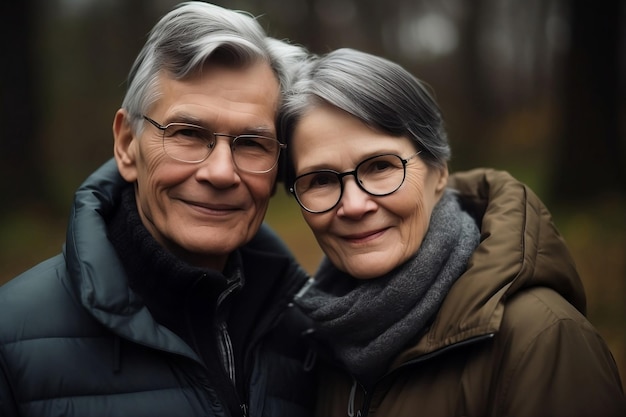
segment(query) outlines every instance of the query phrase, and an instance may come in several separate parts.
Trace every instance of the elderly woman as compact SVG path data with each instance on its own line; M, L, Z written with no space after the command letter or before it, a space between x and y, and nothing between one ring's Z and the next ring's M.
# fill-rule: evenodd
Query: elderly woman
M326 255L313 281L300 292L296 302L311 320L313 337L322 345L322 363L318 416L531 416L626 415L624 395L616 365L604 341L585 317L585 295L573 262L545 207L531 190L504 172L481 169L449 176L447 163L451 153L438 106L421 82L399 66L384 59L350 49L342 49L314 59L306 66L284 106L279 122L289 150L285 181L301 207L304 218Z

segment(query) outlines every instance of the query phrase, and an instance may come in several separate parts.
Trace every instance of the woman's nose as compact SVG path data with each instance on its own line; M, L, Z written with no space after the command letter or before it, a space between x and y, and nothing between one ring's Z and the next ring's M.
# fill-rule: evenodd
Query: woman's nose
M376 209L377 205L372 196L359 187L354 176L343 178L344 182L344 190L339 204L338 215L353 218L360 218L365 214Z

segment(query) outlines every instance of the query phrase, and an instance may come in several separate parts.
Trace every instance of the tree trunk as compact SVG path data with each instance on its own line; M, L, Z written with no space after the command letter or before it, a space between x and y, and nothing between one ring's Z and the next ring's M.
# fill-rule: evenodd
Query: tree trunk
M619 107L625 105L620 100L623 79L620 79L620 54L623 50L620 26L623 5L622 0L608 0L591 7L586 0L571 0L570 5L571 42L569 53L563 68L564 74L561 94L563 113L560 143L556 148L558 153L553 175L552 196L560 203L578 203L614 192L626 192L626 180L624 170L624 137L620 135Z
M10 20L0 26L0 37L4 40L3 61L1 68L2 90L0 95L2 102L0 125L0 192L3 202L0 206L0 216L16 208L21 208L32 203L44 201L43 182L39 133L40 119L39 115L37 75L35 71L36 51L36 28L32 0L2 2L1 14Z

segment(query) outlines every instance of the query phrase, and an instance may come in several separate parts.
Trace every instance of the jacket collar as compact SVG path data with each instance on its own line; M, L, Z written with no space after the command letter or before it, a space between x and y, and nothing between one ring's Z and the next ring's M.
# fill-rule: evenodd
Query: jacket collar
M121 337L163 350L200 360L190 347L171 331L155 321L139 295L130 288L127 274L112 244L108 239L105 219L111 216L120 201L122 190L129 185L119 174L115 161L111 159L89 176L76 192L69 222L64 250L69 278L68 285L77 296L80 302L95 319ZM267 227L263 225L256 238L241 250L246 254L243 261L244 269L254 271L255 277L282 295L281 303L275 305L271 315L264 316L269 321L277 316L279 309L287 304L291 294L301 285L303 281L289 281L285 277L288 272L288 265L294 265L290 257L276 254ZM251 253L258 253L257 260L264 259L264 264L254 265L244 259Z
M459 191L463 208L475 217L481 229L481 243L470 259L467 270L453 286L428 331L414 346L403 353L394 364L395 366L412 358L431 353L450 346L497 333L500 327L506 300L522 290L536 286L543 286L551 288L560 294L581 311L585 312L585 298L582 283L564 241L555 228L548 210L534 193L525 185L516 180L506 172L481 169L451 175L449 186Z
M68 228L66 242L64 249L71 287L81 303L95 319L121 337L171 352L190 357L198 361L197 355L171 331L155 322L140 296L129 288L127 276L114 248L107 237L105 218L110 215L119 201L122 189L129 184L119 175L114 159L111 159L86 179L76 192Z

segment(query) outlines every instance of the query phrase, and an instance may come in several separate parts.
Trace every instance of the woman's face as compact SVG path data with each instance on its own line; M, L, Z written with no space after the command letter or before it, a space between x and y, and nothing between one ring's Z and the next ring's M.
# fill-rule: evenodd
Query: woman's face
M438 169L427 166L418 155L407 162L405 181L397 191L387 196L371 196L356 185L354 176L348 175L343 178L344 190L341 200L331 211L315 214L302 210L303 216L326 255L337 268L359 279L367 279L381 276L409 259L418 250L427 231L432 210L442 195L447 182L447 168ZM371 156L387 153L397 154L405 160L416 152L415 144L408 138L392 136L372 129L356 118L332 106L325 105L313 108L298 122L290 145L296 176L320 169L329 169L339 172L352 171L358 163Z

